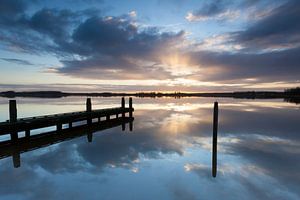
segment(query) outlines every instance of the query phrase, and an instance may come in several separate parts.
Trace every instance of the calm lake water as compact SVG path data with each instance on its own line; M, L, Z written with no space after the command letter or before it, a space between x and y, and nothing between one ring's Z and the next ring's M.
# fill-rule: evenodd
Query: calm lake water
M125 199L134 200L147 199L151 200L160 199L164 200L171 199L202 199L246 199L284 199L295 200L300 198L300 105L284 102L280 100L251 100L200 98L189 98L175 99L169 98L153 99L147 98L143 99L134 98L134 127L132 133L128 129L128 123L125 132L119 126L93 134L93 142L89 143L86 136L77 138L21 154L21 167L13 168L12 156L0 160L0 199L92 199ZM18 98L18 117L24 117L74 111L85 110L85 98L77 97L59 99L44 99ZM211 176L213 103L216 99L219 103L218 164L218 171L216 179ZM120 98L92 98L93 108L115 107L120 106ZM8 99L0 98L0 121L8 120ZM42 130L37 130L32 133L36 134ZM2 141L8 137L1 137Z

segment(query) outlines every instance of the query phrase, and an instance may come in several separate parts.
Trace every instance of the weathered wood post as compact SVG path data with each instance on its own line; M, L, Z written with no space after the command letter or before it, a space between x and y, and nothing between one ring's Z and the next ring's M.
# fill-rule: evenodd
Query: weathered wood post
M121 105L122 109L125 109L125 99L123 96L121 100ZM126 117L125 116L125 112L123 110L122 114L122 118Z
M129 130L132 131L133 131L133 121L130 121L129 126Z
M17 122L17 109L16 100L9 100L9 119L10 123L14 123ZM14 143L17 139L18 141L18 132L12 132L11 134L10 132L11 138L11 139Z
M213 121L213 141L212 162L212 176L215 177L216 177L217 171L217 141L218 125L218 102L214 102L214 106Z
M126 127L126 123L124 121L122 124L122 131L125 131Z
M106 118L107 121L110 120L110 115L108 114L107 113Z
M93 133L91 132L90 131L87 135L87 138L89 143L92 142L93 137Z
M129 109L130 109L129 113L129 117L132 118L133 116L132 108L133 110L132 101L132 97L130 97L129 100Z
M87 98L86 103L86 112L90 113L88 114L87 123L88 125L92 124L92 120L91 115L92 107L91 98Z
M13 152L12 156L14 168L16 168L20 167L21 163L20 156L20 151L18 149L14 149ZM14 147L17 148L19 147Z
M57 129L57 131L61 131L62 129L62 124L60 123L56 125Z
M30 129L27 129L25 132L25 137L28 138L30 137Z

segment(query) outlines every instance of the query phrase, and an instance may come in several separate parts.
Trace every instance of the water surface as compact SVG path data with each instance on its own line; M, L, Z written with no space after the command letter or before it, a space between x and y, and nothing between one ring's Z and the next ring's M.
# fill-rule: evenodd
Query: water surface
M21 167L14 169L11 156L0 160L0 199L132 199L244 199L300 199L300 114L299 105L284 102L280 100L247 100L204 98L184 98L180 99L164 98L158 99L142 98L134 98L134 127L131 133L126 126L126 131L122 131L121 126L93 134L93 142L89 143L86 137L81 137L21 154ZM68 97L59 99L46 99L18 98L18 117L24 117L85 110L85 98L77 97ZM217 178L213 178L211 172L212 131L213 103L216 99L219 103L218 164ZM120 98L93 98L93 108L99 108L120 106ZM0 121L8 120L8 99L0 98ZM37 134L42 130L35 130L33 134ZM1 140L8 139L1 136Z

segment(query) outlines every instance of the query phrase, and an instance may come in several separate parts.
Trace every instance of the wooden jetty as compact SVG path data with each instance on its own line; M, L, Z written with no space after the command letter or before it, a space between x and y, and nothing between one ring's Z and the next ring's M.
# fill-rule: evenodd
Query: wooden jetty
M93 119L97 119L100 124L101 122L101 118L104 117L106 121L110 120L112 115L117 118L121 117L124 118L128 112L131 119L134 111L132 104L132 98L129 98L129 107L125 107L125 98L123 97L121 101L121 107L102 109L93 110L92 107L91 99L87 97L86 106L86 111L65 113L50 115L40 116L25 118L17 119L17 107L16 100L9 100L9 119L5 122L0 123L0 135L5 135L10 134L12 142L18 141L18 132L25 132L25 137L30 137L30 131L34 129L45 128L53 126L56 126L56 131L61 131L65 127L64 124L68 124L68 128L72 128L74 122L86 121L88 125L92 124Z
M129 98L129 107L125 108L125 99L122 98L120 107L105 109L92 110L92 105L91 100L89 97L86 102L86 111L67 113L26 118L17 119L17 109L15 100L10 100L9 106L10 110L10 120L0 123L0 135L4 135L11 134L11 140L1 141L0 144L0 159L12 156L13 164L15 168L20 167L20 154L26 152L41 148L75 138L85 136L87 137L88 142L92 142L93 133L118 126L122 126L122 130L124 131L127 123L129 123L129 130L132 131L133 127L133 115L134 109L132 106L132 98ZM30 135L30 131L34 129L50 127L51 126L56 126L56 130L41 133L33 135ZM25 132L25 137L18 138L18 132ZM73 126L74 122L81 122L85 122L77 126ZM129 112L129 116L125 115ZM62 125L67 124L67 127ZM115 116L114 118L110 116Z

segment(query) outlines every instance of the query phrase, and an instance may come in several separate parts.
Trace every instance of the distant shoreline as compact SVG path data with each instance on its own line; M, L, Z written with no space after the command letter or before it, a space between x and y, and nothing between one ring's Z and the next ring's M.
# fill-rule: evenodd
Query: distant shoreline
M180 98L187 97L217 97L236 98L259 99L292 98L300 98L300 94L292 94L285 92L263 91L257 91L235 92L209 93L200 93L194 92L188 93L176 92L172 93L154 92L147 92L125 93L104 92L100 93L72 93L57 91L30 91L22 92L8 91L0 92L0 97L12 98L19 97L47 98L59 98L71 96L79 96L102 97L109 97L128 96L144 98L145 97L155 98L168 97Z

